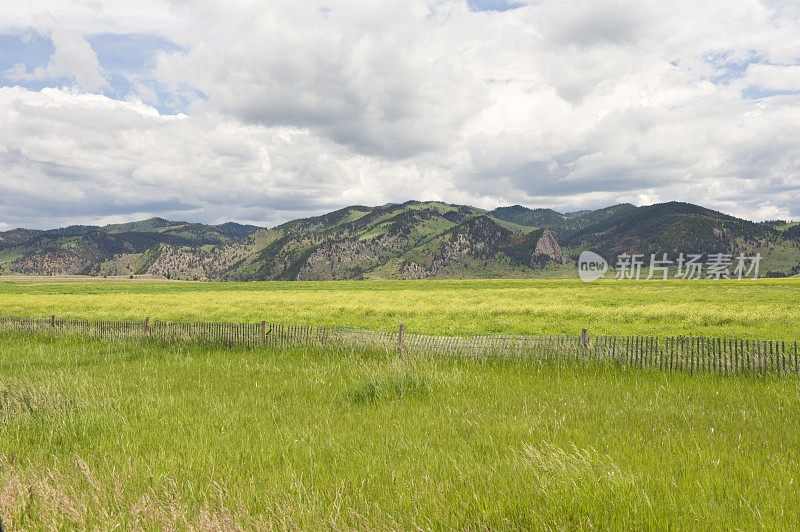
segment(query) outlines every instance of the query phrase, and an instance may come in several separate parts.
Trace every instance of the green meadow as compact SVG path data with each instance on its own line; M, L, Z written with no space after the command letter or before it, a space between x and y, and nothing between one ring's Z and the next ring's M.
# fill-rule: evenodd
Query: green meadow
M610 365L424 357L399 360L386 353L320 350L252 350L137 342L102 342L76 338L0 333L0 512L9 530L64 529L140 530L343 529L793 529L800 527L800 430L800 384L797 379L669 374Z
M100 341L68 335L30 334L0 331L0 516L8 530L67 529L177 530L360 529L797 529L800 525L800 381L796 377L689 375L590 361L411 356L399 361L394 353L326 348L252 349L147 341ZM796 279L748 281L599 282L587 284L574 280L425 281L421 282L220 283L86 281L0 282L0 315L100 319L257 322L348 326L393 331L401 321L410 332L463 335L506 333L578 334L584 326L593 334L691 335L798 340L800 284Z
M0 282L0 316L48 317L52 315L91 319L150 319L170 321L202 321L261 322L357 327L385 331L396 330L399 323L405 323L409 332L432 334L471 335L502 333L552 334L577 334L585 327L593 334L640 335L680 335L797 340L800 336L800 279L762 279L735 281L622 281L608 280L586 283L575 280L472 280L212 283L170 282L79 282L35 283Z

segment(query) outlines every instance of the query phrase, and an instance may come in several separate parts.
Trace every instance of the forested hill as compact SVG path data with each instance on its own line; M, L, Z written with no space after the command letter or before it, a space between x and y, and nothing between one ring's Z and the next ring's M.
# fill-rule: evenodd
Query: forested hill
M781 221L755 223L691 204L672 202L643 207L622 204L596 210L567 213L517 206L503 207L488 211L464 205L413 201L376 207L352 206L317 217L298 219L269 229L233 223L210 225L171 221L159 218L106 226L77 226L45 231L17 229L0 233L0 274L11 272L38 275L147 275L196 280L325 280L329 279L498 278L535 277L565 274L575 268L574 261L582 250L593 250L610 259L621 253L762 253L762 274L789 275L800 272L800 225Z

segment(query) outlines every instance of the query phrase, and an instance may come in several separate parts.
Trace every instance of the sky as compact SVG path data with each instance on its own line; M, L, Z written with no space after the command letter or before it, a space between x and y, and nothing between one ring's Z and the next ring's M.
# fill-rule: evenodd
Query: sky
M437 200L486 208L516 204L568 212L626 202L643 205L666 201L688 201L748 219L800 219L800 3L774 0L641 1L593 0L314 0L292 1L150 0L127 1L29 0L0 7L0 229L112 223L157 217L218 224L230 220L267 226L352 205L374 205L411 200Z

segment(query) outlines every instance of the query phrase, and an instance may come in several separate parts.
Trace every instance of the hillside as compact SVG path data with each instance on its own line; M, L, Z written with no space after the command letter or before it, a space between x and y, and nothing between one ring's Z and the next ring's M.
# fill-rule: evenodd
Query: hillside
M650 255L654 254L701 253L762 254L762 275L779 276L800 273L800 232L796 224L757 223L737 218L689 203L670 202L641 207L624 204L594 211L584 212L562 219L551 217L550 223L543 223L552 230L568 255L575 258L584 250L592 250L610 259L622 253ZM527 216L535 221L542 211L516 206L512 211L500 212L492 211L494 215L524 223Z
M109 263L136 263L136 255L147 255L149 251L162 245L181 247L217 246L233 242L255 231L257 227L230 223L217 226L169 221L158 218L137 222L104 226L76 226L44 231L34 231L19 229L0 233L0 271L12 271L25 274L41 275L78 274L86 275L144 273L141 268L127 267L124 272L114 268Z
M487 211L464 205L413 201L376 207L352 206L319 216L294 220L269 229L230 223L213 226L157 219L101 227L75 226L47 231L17 230L0 232L0 270L43 275L79 274L120 276L149 275L192 280L329 280L340 279L519 278L569 274L580 251L592 250L612 260L620 253L762 253L762 275L781 276L800 272L800 232L797 224L782 222L754 223L691 204L674 202L642 207L622 204L596 210L563 214L547 209L529 209L519 205Z
M174 276L188 274L193 278L236 280L323 280L379 278L518 277L536 276L544 267L563 267L568 261L557 246L547 246L544 231L528 227L518 227L489 217L480 209L434 202L410 202L400 205L393 204L377 207L349 207L322 216L292 221L270 229L260 229L241 241L207 250L189 249L162 246L156 259L149 268L149 273Z

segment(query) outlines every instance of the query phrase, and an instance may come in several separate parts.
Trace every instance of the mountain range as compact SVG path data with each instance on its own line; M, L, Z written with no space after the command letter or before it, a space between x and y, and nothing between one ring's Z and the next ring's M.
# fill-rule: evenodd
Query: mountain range
M575 275L575 259L584 250L593 250L610 260L622 253L703 253L762 254L761 275L786 276L800 273L800 224L782 221L755 223L692 204L672 202L640 207L628 204L564 214L548 209L532 209L517 205L487 211L470 206L414 201L375 207L352 206L320 216L295 220L270 228L230 223L215 225L169 221L161 218L104 226L74 226L51 230L16 229L0 233L0 274L11 272L33 275L152 276L189 280L294 280L541 277Z

